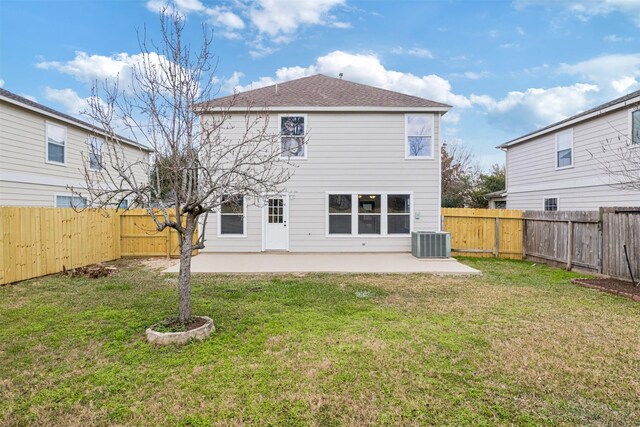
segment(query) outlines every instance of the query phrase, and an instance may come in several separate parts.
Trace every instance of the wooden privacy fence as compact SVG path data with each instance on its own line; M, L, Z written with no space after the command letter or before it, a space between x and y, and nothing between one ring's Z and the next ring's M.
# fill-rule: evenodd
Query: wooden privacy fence
M594 211L571 211L549 212L525 211L525 258L530 259L540 259L556 264L561 264L568 269L579 268L583 270L626 279L631 279L630 269L636 281L640 276L640 207L609 207ZM627 250L625 255L625 245Z
M522 247L523 242L522 231L522 210L487 209L449 208L442 208L443 230L451 233L451 245L453 255L464 255L484 257L500 257L516 259L521 259L523 254Z
M5 284L40 276L95 263L113 260L123 257L146 256L175 256L179 254L178 234L173 229L167 229L158 233L152 220L142 208L119 213L114 210L102 211L88 209L80 212L65 208L23 207L0 207L0 284Z

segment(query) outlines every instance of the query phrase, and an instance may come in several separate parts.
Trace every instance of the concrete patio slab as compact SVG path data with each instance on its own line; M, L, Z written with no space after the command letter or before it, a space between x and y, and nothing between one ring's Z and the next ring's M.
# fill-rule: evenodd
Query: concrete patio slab
M197 273L307 273L312 272L345 273L424 273L440 275L478 275L482 273L451 258L447 259L418 259L407 253L202 253L192 259L192 272ZM175 273L179 271L179 263L163 271L169 273Z

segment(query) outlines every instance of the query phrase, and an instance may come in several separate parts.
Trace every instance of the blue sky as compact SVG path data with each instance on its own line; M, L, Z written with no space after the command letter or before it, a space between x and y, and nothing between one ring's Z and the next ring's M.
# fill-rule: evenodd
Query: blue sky
M344 78L448 103L454 106L443 124L442 140L468 146L484 168L503 160L502 153L494 148L497 144L640 88L640 0L615 0L417 1L365 0L176 0L176 6L188 17L188 34L193 43L198 43L201 23L209 23L215 31L214 50L219 57L218 72L221 94L318 73L335 76L342 71ZM76 116L86 105L92 82L126 72L140 54L135 31L146 25L150 38L158 37L157 11L165 0L74 0L0 0L0 86Z

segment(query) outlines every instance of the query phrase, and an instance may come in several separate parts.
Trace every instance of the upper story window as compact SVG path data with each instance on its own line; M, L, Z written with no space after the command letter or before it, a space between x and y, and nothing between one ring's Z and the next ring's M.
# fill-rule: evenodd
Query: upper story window
M434 116L431 114L407 114L405 117L405 158L425 158L430 159L434 158L433 145Z
M285 116L280 116L281 154L281 158L296 159L307 159L306 145L305 142L306 115L287 115Z
M631 125L632 131L631 143L635 145L640 145L640 110L636 110L631 113L631 117L632 123Z
M566 131L557 133L555 134L556 150L556 168L558 169L565 168L573 166L573 130L571 129Z
M67 131L66 127L55 124L50 122L46 122L46 130L47 152L46 156L47 162L65 165L66 163L66 149Z
M90 170L98 171L102 169L103 153L103 148L104 140L98 137L90 136L88 140L88 156L89 164L88 166Z

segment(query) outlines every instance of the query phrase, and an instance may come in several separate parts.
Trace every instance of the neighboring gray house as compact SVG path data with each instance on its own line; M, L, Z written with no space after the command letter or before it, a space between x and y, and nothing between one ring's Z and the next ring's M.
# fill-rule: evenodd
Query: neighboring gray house
M214 100L205 104L205 114L211 114L232 102L233 121L241 128L247 106L266 107L271 115L270 125L273 132L281 134L282 157L298 165L282 196L265 195L264 201L244 200L244 207L224 209L216 215L210 215L206 230L206 251L221 252L255 252L275 250L297 252L329 252L410 251L410 234L412 230L440 231L440 119L451 107L447 105L412 96L321 75L315 75ZM308 144L300 144L306 137Z
M0 88L0 206L82 207L87 204L84 198L73 195L67 186L81 189L85 187L84 173L85 165L89 171L99 171L103 166L102 158L105 141L104 132L96 129L90 124ZM133 161L140 159L147 160L151 150L123 137L121 147L125 157ZM145 179L145 172L142 168L138 171L141 179Z
M613 206L640 206L640 191L631 191L619 185L620 181L606 172L606 166L621 167L629 166L630 162L619 161L616 157L634 158L640 161L640 91L637 91L500 145L496 147L506 151L507 209L547 210L596 210L600 207Z

